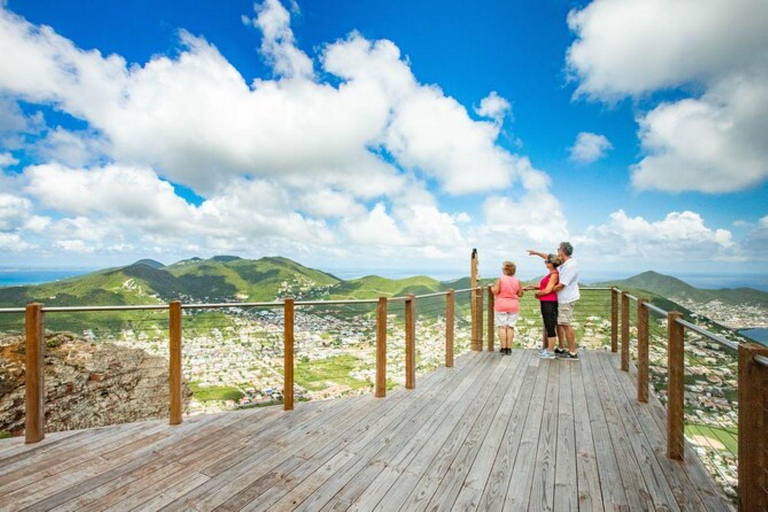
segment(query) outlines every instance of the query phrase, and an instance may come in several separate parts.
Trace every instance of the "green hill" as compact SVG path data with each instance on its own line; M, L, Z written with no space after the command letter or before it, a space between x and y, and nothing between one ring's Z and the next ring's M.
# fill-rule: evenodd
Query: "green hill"
M153 260L141 260L129 266L103 270L56 282L35 285L0 288L0 307L22 306L30 302L38 301L50 306L149 304L179 299L188 302L249 300L247 301L271 301L284 296L311 296L319 290L323 291L340 282L338 278L326 273L306 267L286 258L262 258L258 260L248 260L231 256L217 256L207 260L193 258L165 266Z
M401 279L390 279L377 276L366 276L361 278L340 282L329 290L329 297L339 299L343 298L366 299L376 298L382 296L402 296L412 294L416 295L437 292L447 289L444 284L432 278L425 276L419 276Z
M626 279L599 283L595 286L614 286L625 289L629 288L643 290L665 297L676 299L687 299L703 303L718 300L727 304L734 304L753 303L763 305L768 305L768 293L749 288L723 289L712 290L696 288L679 279L652 271L648 271Z

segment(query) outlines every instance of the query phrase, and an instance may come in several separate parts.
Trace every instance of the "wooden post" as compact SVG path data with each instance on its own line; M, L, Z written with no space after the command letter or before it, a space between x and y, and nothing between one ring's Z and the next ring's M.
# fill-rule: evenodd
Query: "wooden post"
M738 353L738 483L739 508L741 511L768 510L768 476L766 475L768 459L768 439L765 434L768 429L768 369L755 361L757 355L768 357L768 347L756 344L739 344Z
M387 332L387 297L380 297L377 306L376 329L376 370L375 397L386 397L386 370L387 362L386 358Z
M454 339L455 319L454 315L455 295L453 289L449 289L446 294L445 334L445 367L453 367L454 351Z
M181 301L175 300L169 304L169 375L170 401L170 425L177 425L182 423L182 324L182 318Z
M414 295L409 295L405 302L405 343L406 359L405 357L406 366L405 385L406 389L415 389L416 373L415 368L416 362L415 339L415 333L416 313L415 308L416 300Z
M637 400L642 403L648 403L649 384L649 311L645 304L646 300L641 297L638 300L637 312L638 346L638 359L637 364L638 370L637 393Z
M668 327L668 392L667 415L667 454L669 458L676 460L683 460L684 456L684 327L676 322L677 319L682 318L682 314L678 312L670 312L667 319Z
M490 352L494 352L495 323L494 310L495 301L495 297L492 290L492 286L490 284L488 287L488 303L487 320L488 328L487 335L487 350Z
M470 283L470 301L471 323L471 351L482 351L482 331L479 325L482 321L481 312L477 307L477 296L481 295L481 291L476 289L478 286L478 268L479 262L477 249L473 249L471 256Z
M611 292L611 352L617 352L618 328L618 290L612 287Z
M629 305L629 297L627 291L621 293L621 362L620 366L622 371L629 371L629 336L630 328Z
M25 354L25 443L35 443L41 441L44 437L44 398L45 394L44 381L44 330L42 304L36 303L30 303L26 308L25 327L26 331Z
M284 376L283 399L284 411L293 410L294 404L294 298L285 298L284 303Z
M483 295L482 290L478 290L476 297L476 315L477 333L476 331L477 339L477 351L482 351L483 345Z

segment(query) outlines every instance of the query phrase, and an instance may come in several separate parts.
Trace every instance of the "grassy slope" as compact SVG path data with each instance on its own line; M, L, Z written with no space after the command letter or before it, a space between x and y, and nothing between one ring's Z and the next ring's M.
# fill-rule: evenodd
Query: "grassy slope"
M679 279L654 272L649 271L624 280L611 281L598 284L602 286L616 286L622 288L630 288L648 291L660 296L690 299L699 302L707 302L713 300L718 300L728 304L737 304L748 302L768 305L768 293L749 288L725 289L713 290L696 288Z

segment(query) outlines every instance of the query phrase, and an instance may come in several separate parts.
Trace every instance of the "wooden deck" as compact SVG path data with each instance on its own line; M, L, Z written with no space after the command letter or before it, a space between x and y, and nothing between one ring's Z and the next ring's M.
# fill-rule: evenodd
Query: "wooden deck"
M300 404L291 412L268 408L189 418L176 427L157 421L48 435L42 443L24 446L19 439L0 441L0 509L5 510L333 510L596 510L726 510L730 507L689 448L685 464L665 458L664 414L659 403L637 404L635 386L627 373L619 371L618 355L605 352L585 352L580 362L540 361L534 351L515 350L510 357L488 352L460 356L454 369L443 368L419 380L415 391L400 390L381 400L368 396Z

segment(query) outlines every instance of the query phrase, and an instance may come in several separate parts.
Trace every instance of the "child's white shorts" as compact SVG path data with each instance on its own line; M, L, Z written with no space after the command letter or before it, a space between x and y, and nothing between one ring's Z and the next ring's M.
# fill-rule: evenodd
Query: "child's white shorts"
M519 318L519 313L505 312L500 312L496 311L494 315L496 327L514 327Z

